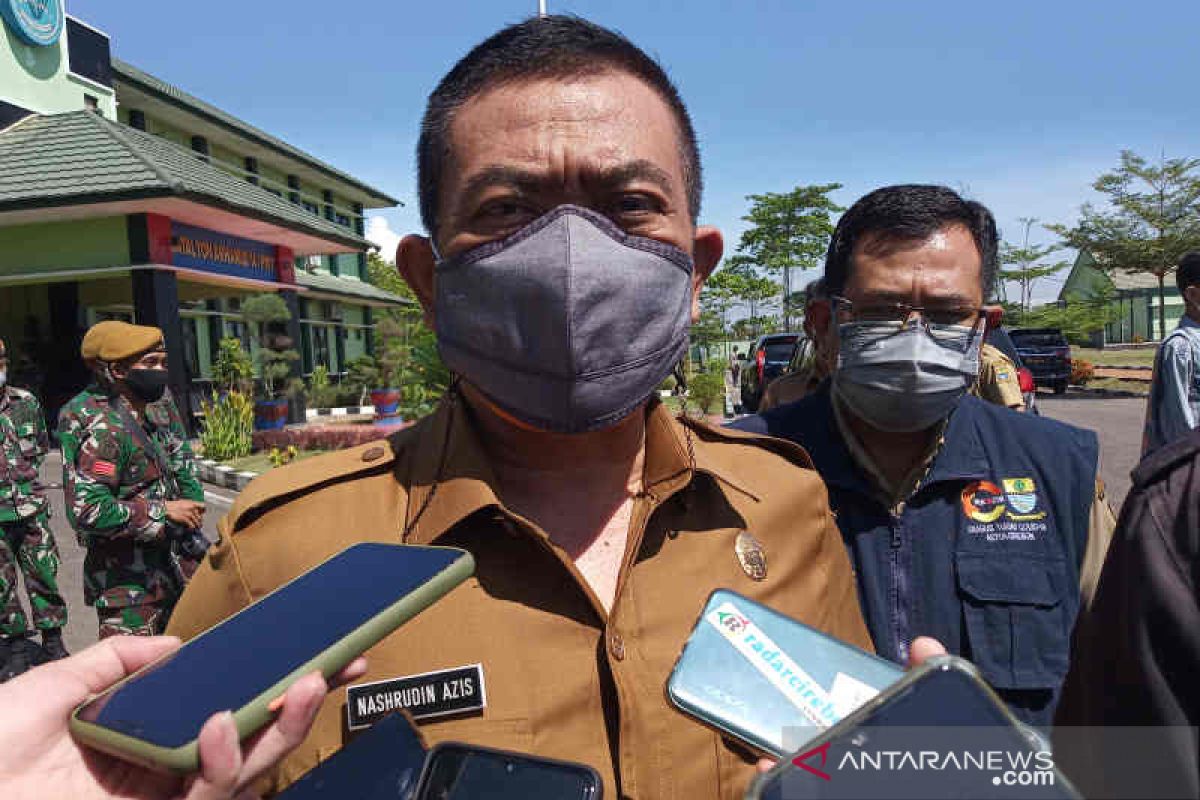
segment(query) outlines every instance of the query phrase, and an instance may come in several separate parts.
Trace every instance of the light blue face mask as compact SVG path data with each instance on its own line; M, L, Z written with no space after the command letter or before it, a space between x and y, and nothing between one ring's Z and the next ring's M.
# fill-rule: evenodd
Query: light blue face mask
M913 320L900 329L896 323L854 322L837 326L839 345L838 365L833 377L833 388L837 395L855 415L879 430L891 432L913 432L926 429L949 416L963 396L978 378L982 335L979 329L966 326L927 324Z

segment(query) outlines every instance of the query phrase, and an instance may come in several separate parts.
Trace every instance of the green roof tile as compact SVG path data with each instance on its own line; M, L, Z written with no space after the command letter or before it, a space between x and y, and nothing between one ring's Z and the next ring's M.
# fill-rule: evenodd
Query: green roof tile
M412 301L393 294L364 281L338 277L319 273L310 273L297 270L296 281L298 285L320 292L371 299L391 304L410 305Z
M195 153L156 136L106 119L88 110L60 114L29 117L0 133L0 210L156 196L178 196L252 216L364 250L371 244L349 229L331 222L262 188L211 165Z
M208 118L212 121L308 165L315 169L350 185L391 205L402 205L400 201L372 187L270 134L190 94L167 82L117 58L112 58L112 65L116 79L139 85L141 89L164 98Z

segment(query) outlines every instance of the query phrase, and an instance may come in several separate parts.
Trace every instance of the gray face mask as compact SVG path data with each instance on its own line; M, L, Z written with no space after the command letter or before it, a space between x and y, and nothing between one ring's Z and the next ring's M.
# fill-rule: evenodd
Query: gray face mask
M686 353L691 306L692 259L683 251L655 240L628 235L602 215L577 206L563 204L511 236L438 263L436 270L436 331L439 349L445 363L509 414L540 429L570 434L613 426L646 400Z
M962 326L930 325L928 329L917 320L898 330L895 323L858 322L838 325L839 348L838 365L833 377L833 389L850 410L873 427L890 432L912 432L926 429L949 416L961 398L978 377L981 336L974 328Z

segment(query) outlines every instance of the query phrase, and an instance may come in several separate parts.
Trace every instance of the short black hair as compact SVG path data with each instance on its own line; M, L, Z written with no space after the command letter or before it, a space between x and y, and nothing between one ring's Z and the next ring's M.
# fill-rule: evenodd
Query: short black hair
M622 71L642 80L662 97L674 114L679 131L684 181L693 222L699 217L702 178L698 144L691 118L674 84L656 61L619 33L574 16L552 15L533 18L507 27L476 46L446 74L430 96L422 122L417 149L418 186L421 218L429 235L436 235L442 173L449 146L449 130L456 110L472 98L502 85L532 79L572 77Z
M998 268L998 232L993 214L981 203L965 199L945 186L910 184L885 187L873 191L856 201L839 220L827 251L824 275L829 293L839 294L848 282L854 248L867 238L888 243L922 241L947 226L962 224L970 231L981 257L983 294L986 301L992 291Z
M1200 285L1200 251L1193 251L1184 255L1180 261L1176 271L1176 283L1181 296L1189 286Z

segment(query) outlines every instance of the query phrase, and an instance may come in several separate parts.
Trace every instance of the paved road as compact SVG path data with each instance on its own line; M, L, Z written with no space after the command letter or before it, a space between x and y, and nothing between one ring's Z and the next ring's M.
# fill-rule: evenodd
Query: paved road
M1045 416L1097 431L1101 452L1101 474L1108 488L1110 505L1115 513L1119 513L1120 507L1130 488L1130 473L1139 460L1146 403L1144 399L1105 398L1070 392L1062 397L1040 392L1037 401L1040 412Z
M69 616L64 638L71 653L96 641L97 621L95 611L83 603L82 574L84 551L78 544L74 533L66 519L63 506L63 493L58 487L61 481L61 458L56 450L48 456L42 470L42 481L55 487L48 492L52 506L51 526L58 544L62 561L59 574L60 589L66 597ZM207 511L205 517L204 531L211 540L216 538L216 522L225 514L233 500L224 490L206 487Z
M1103 399L1071 393L1061 397L1041 393L1038 400L1041 412L1046 416L1096 430L1100 438L1102 457L1102 474L1109 489L1110 501L1115 511L1119 511L1120 505L1129 489L1129 473L1136 463L1139 454L1145 401L1138 399ZM60 584L69 604L69 622L66 633L67 647L73 651L94 642L96 637L96 618L94 610L84 605L82 593L82 572L83 552L64 516L61 491L56 488L49 491L53 510L52 524L63 560L60 572ZM227 511L233 499L228 491L207 487L207 510L204 528L210 539L215 539L215 524ZM61 479L61 461L57 452L49 456L43 470L43 481L57 486Z

